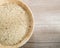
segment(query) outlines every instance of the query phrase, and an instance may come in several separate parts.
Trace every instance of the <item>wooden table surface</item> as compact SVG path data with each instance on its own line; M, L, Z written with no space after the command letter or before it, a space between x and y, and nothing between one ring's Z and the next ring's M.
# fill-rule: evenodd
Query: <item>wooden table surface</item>
M23 0L27 5L28 3L28 5L31 9L33 13L35 21L35 25L34 32L32 36L28 42L22 47L20 48L60 48L60 0Z

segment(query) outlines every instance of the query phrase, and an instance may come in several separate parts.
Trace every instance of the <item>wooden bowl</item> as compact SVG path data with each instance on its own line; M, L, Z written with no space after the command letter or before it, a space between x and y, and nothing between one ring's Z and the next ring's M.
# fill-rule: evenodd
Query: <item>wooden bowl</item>
M23 46L30 38L33 32L33 28L34 24L33 17L32 13L30 9L24 2L16 0L4 0L0 1L1 2L0 5L7 3L15 3L22 7L29 15L31 19L31 23L30 23L32 27L31 28L29 31L29 33L27 33L25 37L22 41L15 45L9 46L1 45L0 43L0 48L17 48Z

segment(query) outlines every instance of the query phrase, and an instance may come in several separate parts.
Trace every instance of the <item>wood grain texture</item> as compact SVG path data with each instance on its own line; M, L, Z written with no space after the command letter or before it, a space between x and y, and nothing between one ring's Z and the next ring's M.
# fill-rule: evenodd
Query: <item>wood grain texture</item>
M32 36L28 42L22 47L20 48L60 48L60 0L23 0L27 5L28 3L28 5L31 9L33 13L35 21L35 25L34 32Z

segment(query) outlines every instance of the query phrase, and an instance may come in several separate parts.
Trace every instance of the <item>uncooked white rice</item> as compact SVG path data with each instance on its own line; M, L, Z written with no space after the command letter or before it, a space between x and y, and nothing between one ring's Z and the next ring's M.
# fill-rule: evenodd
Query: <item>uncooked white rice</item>
M21 7L15 4L9 3L11 4L7 4L0 6L0 43L6 45L13 45L17 43L22 40L22 39L25 35L27 31L28 26L29 22L28 24L29 21L28 16L25 10Z

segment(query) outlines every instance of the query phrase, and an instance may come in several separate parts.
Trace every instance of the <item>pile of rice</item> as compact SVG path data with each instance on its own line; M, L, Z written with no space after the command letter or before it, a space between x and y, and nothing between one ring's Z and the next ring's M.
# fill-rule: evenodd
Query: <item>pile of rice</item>
M22 40L23 40L23 38L25 35L27 31L28 25L29 27L29 22L28 15L24 9L16 4L12 3L14 4L11 3L9 4L5 4L0 6L0 43L4 45L12 45L16 44Z

